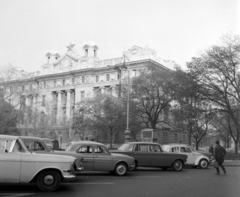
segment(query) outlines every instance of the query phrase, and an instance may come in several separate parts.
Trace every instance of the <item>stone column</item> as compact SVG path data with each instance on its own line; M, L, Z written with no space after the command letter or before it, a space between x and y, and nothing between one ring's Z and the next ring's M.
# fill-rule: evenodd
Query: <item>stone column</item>
M57 91L57 123L60 124L61 122L61 110L62 112L61 107L61 103L62 91Z
M70 98L71 94L71 90L66 90L67 95L66 104L66 117L68 121L70 119L71 105L71 98L70 100L71 96Z

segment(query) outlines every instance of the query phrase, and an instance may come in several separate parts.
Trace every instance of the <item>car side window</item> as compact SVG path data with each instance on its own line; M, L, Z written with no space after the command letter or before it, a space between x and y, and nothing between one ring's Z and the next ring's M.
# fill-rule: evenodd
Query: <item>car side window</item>
M193 152L189 149L191 148L185 147L181 147L181 152L189 153Z
M173 147L172 149L171 147L171 152L178 153L179 151L179 147Z
M95 153L97 153L97 154L99 153L102 154L100 153L104 154L108 153L107 149L105 147L101 146L96 146L95 149Z
M10 148L13 142L13 140L4 139L0 139L0 153L8 153L10 150Z
M140 152L148 152L148 145L143 144L139 144L137 145L136 145L134 150Z
M92 146L86 145L84 145L80 147L78 151L78 153L83 153L81 154L88 153L92 153Z
M153 152L161 152L161 148L157 145L150 145L150 151Z

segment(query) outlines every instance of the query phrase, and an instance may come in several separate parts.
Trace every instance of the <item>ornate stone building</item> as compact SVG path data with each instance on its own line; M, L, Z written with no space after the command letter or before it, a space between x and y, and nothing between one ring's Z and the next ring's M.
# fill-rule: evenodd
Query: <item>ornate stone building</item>
M67 45L67 52L62 55L55 51L50 51L46 53L46 63L42 66L42 70L37 72L29 73L21 71L10 84L20 87L22 97L20 99L24 106L31 108L30 112L25 112L21 123L18 128L24 128L22 135L32 135L34 129L34 125L43 126L43 127L50 123L51 129L50 136L54 132L56 136L63 136L63 142L72 137L71 129L65 125L71 124L71 114L78 103L88 97L92 97L101 92L118 95L118 88L121 78L126 77L128 72L125 70L118 71L114 69L114 66L122 64L124 60L127 62L130 78L137 75L139 70L148 65L153 65L161 67L165 69L169 69L174 67L175 62L163 60L157 56L156 51L146 46L144 48L136 46L132 47L116 58L101 60L98 56L99 47L93 42L85 42L82 48L82 55L79 55L74 48L74 44ZM164 130L153 135L156 142L160 138L165 142L178 142L180 138L176 133L169 134L170 131ZM10 98L9 102L19 102ZM180 137L187 142L186 136ZM34 117L36 110L39 115ZM38 123L32 119L39 119Z

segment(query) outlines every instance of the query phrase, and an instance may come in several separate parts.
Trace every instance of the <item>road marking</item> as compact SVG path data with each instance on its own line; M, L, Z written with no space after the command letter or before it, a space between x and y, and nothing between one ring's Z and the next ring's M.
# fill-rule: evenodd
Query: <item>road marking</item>
M0 196L3 197L3 196L6 197L15 197L26 196L33 195L36 193L0 193Z
M107 183L109 182L105 183L83 183L77 182L79 183L63 183L66 184L92 184L90 185L94 184L105 185L116 184L114 183Z

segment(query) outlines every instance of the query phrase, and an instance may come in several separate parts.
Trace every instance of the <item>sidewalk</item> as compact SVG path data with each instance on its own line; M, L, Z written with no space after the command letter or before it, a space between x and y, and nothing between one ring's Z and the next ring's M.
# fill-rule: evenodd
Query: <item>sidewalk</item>
M226 166L240 166L240 160L224 160L224 161L223 165ZM212 166L212 164L209 165Z

